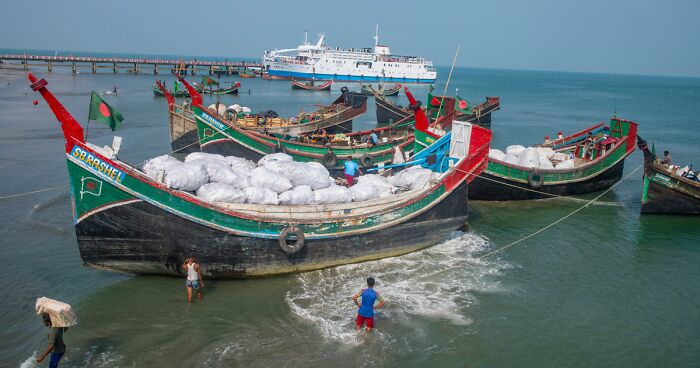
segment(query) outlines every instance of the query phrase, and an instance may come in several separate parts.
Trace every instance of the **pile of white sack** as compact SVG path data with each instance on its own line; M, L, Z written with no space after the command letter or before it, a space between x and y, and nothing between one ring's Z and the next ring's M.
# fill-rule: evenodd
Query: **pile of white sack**
M505 152L497 149L489 149L489 158L505 162L514 165L528 168L551 169L570 169L574 167L574 163L573 156L565 153L555 152L551 147L530 147L526 148L520 145L513 145L506 147Z
M269 154L260 159L257 163L238 157L196 152L188 155L183 162L167 155L156 157L147 161L142 168L145 174L164 183L170 188L192 192L204 201L213 202L244 203L278 205L297 205L357 202L386 197L402 191L426 188L435 177L435 173L431 170L419 167L412 167L387 178L379 175L369 174L358 177L355 185L349 188L335 184L328 171L322 164L315 162L295 162L291 156L284 153Z

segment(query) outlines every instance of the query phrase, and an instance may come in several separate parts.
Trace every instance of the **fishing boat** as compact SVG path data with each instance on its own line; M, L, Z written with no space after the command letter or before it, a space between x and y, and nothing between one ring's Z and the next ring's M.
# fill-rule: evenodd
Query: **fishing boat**
M307 82L300 82L296 80L292 80L292 89L295 89L311 91L331 91L331 86L333 82L332 80L325 81L320 84L313 79Z
M584 194L604 190L620 180L623 172L625 158L634 151L636 145L637 123L613 117L607 126L601 123L566 137L552 141L549 145L555 152L573 157L573 167L557 169L555 165L553 169L528 168L489 157L488 166L480 176L474 179L469 188L469 198L475 200L500 201L537 199ZM590 135L592 141L588 141Z
M321 106L315 111L311 113L302 113L292 118L280 118L275 116L253 115L240 116L236 113L229 114L228 119L232 124L242 129L256 131L266 134L277 134L289 136L298 136L323 129L330 133L339 132L352 132L352 120L367 111L366 96L356 93L350 92L346 87L342 87L340 96L328 106ZM201 105L201 98L193 87L183 79L180 79L193 97L193 105Z
M393 126L349 133L329 134L322 128L310 133L295 137L267 134L243 128L233 122L224 118L211 109L201 105L201 99L193 92L192 110L196 123L197 140L203 152L242 157L255 161L270 153L283 152L292 156L296 161L321 163L331 171L341 171L343 167L343 160L349 156L358 161L363 168L368 168L378 164L386 165L392 162L397 147L402 154L411 153L413 145L413 133L411 129L414 121L408 119ZM370 137L374 133L377 137L377 143L373 144Z
M190 97L190 94L188 90L184 89L168 90L166 89L169 94L174 97ZM165 94L163 90L156 84L156 85L152 87L153 92L155 96L164 97L165 97ZM199 92L203 92L203 88L201 86L197 86L196 89Z
M402 88L402 84L395 84L386 88L383 83L379 83L377 89L373 89L372 85L368 85L360 84L361 93L367 95L378 96L376 95L383 96L397 96Z
M491 113L500 109L500 97L487 97L483 103L475 106L468 105L464 105L463 101L467 101L458 97L440 96L435 96L429 95L429 99L430 103L426 109L429 118L434 119L449 113L454 113L453 119L472 123L490 129L491 125ZM397 105L381 96L375 96L376 112L378 124L389 124L400 120L412 115L413 113L409 107L404 107ZM464 108L459 108L460 102ZM433 106L436 101L438 106Z
M239 72L239 77L244 78L249 78L247 79L256 78L256 74L252 73L243 72Z
M181 265L186 257L196 255L201 264L204 277L219 278L255 277L306 271L400 255L432 246L466 224L468 216L467 185L485 166L491 135L490 131L471 124L463 124L462 135L452 137L450 132L412 159L412 163L428 168L437 174L426 187L363 202L320 205L284 206L206 202L190 193L173 189L118 158L118 146L101 147L86 142L83 129L47 88L47 82L28 74L32 89L40 93L54 113L63 131L75 228L79 251L85 265L101 269L138 274L182 275Z
M641 214L669 214L692 215L700 215L700 182L697 181L697 177L688 175L684 176L678 174L679 168L671 165L666 165L660 162L654 152L650 151L646 141L638 137L638 146L644 156L644 171L642 197Z
M218 95L231 94L239 94L240 82L236 82L236 83L227 87L215 89L209 88L202 88L201 91L202 93Z
M197 124L195 120L194 115L190 107L183 104L177 104L174 98L160 81L156 81L157 86L162 92L168 103L169 128L171 145L172 151L177 153L186 154L201 151L197 129Z

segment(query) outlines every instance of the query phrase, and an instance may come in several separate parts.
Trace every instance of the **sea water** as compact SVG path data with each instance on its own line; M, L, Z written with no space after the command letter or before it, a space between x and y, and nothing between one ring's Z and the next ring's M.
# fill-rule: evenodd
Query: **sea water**
M207 281L203 299L187 305L183 278L137 277L83 268L74 235L61 129L52 114L21 73L0 71L0 197L53 187L59 188L26 196L0 199L0 250L3 257L0 302L0 367L32 366L32 360L45 349L47 332L32 310L37 297L46 296L73 304L80 322L64 335L68 348L62 367L231 366L287 366L422 367L426 366L519 367L697 366L700 356L700 218L672 216L640 216L641 169L600 199L613 204L589 206L544 232L488 257L483 256L557 221L582 206L581 202L559 199L510 203L470 202L470 232L456 232L435 247L404 256L301 274L254 280ZM610 118L613 114L639 122L639 134L661 150L669 149L677 163L692 164L699 154L700 79L475 69L457 68L446 90L478 104L486 96L501 96L501 110L493 114L494 148L535 143L562 130L566 135ZM169 75L90 73L88 68L75 76L57 67L52 75L39 68L35 71L82 124L86 122L91 90L96 90L127 119L118 134L124 138L120 158L133 164L170 151L165 99L153 96L150 88L156 78L174 81ZM219 96L221 103L248 106L254 111L273 110L285 117L332 103L344 83L335 84L331 93L292 90L288 82L243 79L240 96ZM376 315L376 330L370 334L354 332L356 308L350 299L371 275L387 303ZM110 144L114 134L106 127L92 121L88 133L90 141L99 145ZM366 129L375 125L374 107L371 98L367 114L355 120L355 129ZM625 176L641 165L641 154L637 151L625 161ZM435 93L443 93L448 70L441 67ZM424 102L428 86L408 86ZM236 82L237 77L223 76L222 83ZM216 102L217 97L205 96L205 104ZM116 84L119 95L106 95ZM403 94L395 102L406 105Z

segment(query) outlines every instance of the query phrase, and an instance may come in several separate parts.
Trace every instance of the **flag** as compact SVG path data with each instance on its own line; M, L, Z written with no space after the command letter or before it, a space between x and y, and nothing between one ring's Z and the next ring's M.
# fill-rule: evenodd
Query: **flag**
M218 86L219 84L219 82L207 76L203 76L202 78L202 82L204 85L211 86L215 85Z
M80 198L82 199L84 194L90 194L96 196L100 196L102 187L102 181L99 180L93 177L82 177L81 180Z
M121 125L123 118L121 114L112 108L104 101L99 96L95 91L92 91L89 113L88 120L93 120L101 122L108 126L113 131L117 130Z
M174 81L174 92L177 93L179 89L179 81L175 80L177 81Z
M461 112L464 113L470 113L471 109L470 103L466 100L463 99L458 96L456 96L456 100L457 104L456 109Z

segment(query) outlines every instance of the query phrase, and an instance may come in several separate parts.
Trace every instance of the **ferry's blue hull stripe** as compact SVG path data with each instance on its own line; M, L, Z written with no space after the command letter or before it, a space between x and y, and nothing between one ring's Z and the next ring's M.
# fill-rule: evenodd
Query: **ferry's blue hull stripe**
M350 81L358 81L379 82L381 81L403 83L434 83L435 79L398 78L388 77L384 78L375 76L338 75L332 74L317 74L297 72L274 70L268 70L268 75L276 77L308 79L313 78L327 80Z

